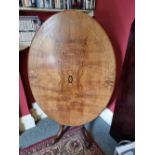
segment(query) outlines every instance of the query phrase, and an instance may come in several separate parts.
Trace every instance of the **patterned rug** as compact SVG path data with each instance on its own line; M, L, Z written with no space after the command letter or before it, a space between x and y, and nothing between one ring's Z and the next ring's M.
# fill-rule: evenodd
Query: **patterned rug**
M87 143L83 135L82 130L80 127L76 127L68 129L57 143L53 144L53 138L51 137L47 139L30 146L19 150L20 154L21 155L105 155L101 150L98 145L94 142L92 144L89 148L86 147L86 143Z

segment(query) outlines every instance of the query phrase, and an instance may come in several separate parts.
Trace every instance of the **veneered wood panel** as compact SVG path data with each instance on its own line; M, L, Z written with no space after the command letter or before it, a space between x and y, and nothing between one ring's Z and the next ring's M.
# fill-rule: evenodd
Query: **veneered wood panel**
M113 49L110 40L105 32L97 22L86 14L74 11L65 11L65 12L54 15L47 20L41 27L37 33L31 45L28 60L28 72L30 83L34 97L48 116L60 124L73 126L85 124L98 116L106 106L108 103L112 94L115 82L115 58Z

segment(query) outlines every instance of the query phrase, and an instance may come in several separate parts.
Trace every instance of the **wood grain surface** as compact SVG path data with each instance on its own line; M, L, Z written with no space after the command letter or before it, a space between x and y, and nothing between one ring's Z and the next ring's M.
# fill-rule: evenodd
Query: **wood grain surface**
M108 103L113 92L115 80L115 58L113 49L110 40L105 32L97 22L86 14L81 12L71 11L66 11L54 15L47 20L41 27L35 36L31 45L30 48L28 60L28 72L31 89L36 100L40 105L46 114L53 120L62 125L76 126L85 124L94 119L101 113Z

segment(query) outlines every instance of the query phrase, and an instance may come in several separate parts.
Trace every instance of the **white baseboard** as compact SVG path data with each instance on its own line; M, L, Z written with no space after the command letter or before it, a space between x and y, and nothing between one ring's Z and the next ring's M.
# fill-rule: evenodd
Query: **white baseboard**
M100 116L110 127L111 125L113 116L113 112L107 108L100 114Z
M35 118L37 120L47 118L47 116L40 107L38 103L36 102L32 104L32 109L30 111Z
M31 128L35 127L36 126L35 123L34 118L30 115L32 114L28 114L28 115L23 116L19 118L19 130L22 132Z

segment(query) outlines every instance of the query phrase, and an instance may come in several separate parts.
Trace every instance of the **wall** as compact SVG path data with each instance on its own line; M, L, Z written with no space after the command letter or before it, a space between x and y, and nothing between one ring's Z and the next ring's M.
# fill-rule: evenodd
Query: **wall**
M116 81L116 85L114 93L108 106L113 112L115 104L116 97L118 90L117 84L119 79L120 73L124 59L128 41L130 29L132 23L135 17L135 1L133 0L96 0L96 7L95 14L95 18L101 25L105 30L109 36L111 40L113 47L115 51L117 70L116 69L117 74Z
M117 67L116 85L115 90L110 102L109 103L108 107L113 111L114 109L116 97L119 90L117 86L117 84L119 79L120 73L125 55L131 25L134 19L135 14L134 11L135 11L134 0L96 0L95 18L101 25L105 30L106 31L110 38L115 52ZM38 15L43 22L45 20L54 13L50 13L44 12L46 13L40 12L42 13L36 12L24 12L20 11L20 15ZM22 78L24 77L21 74Z

